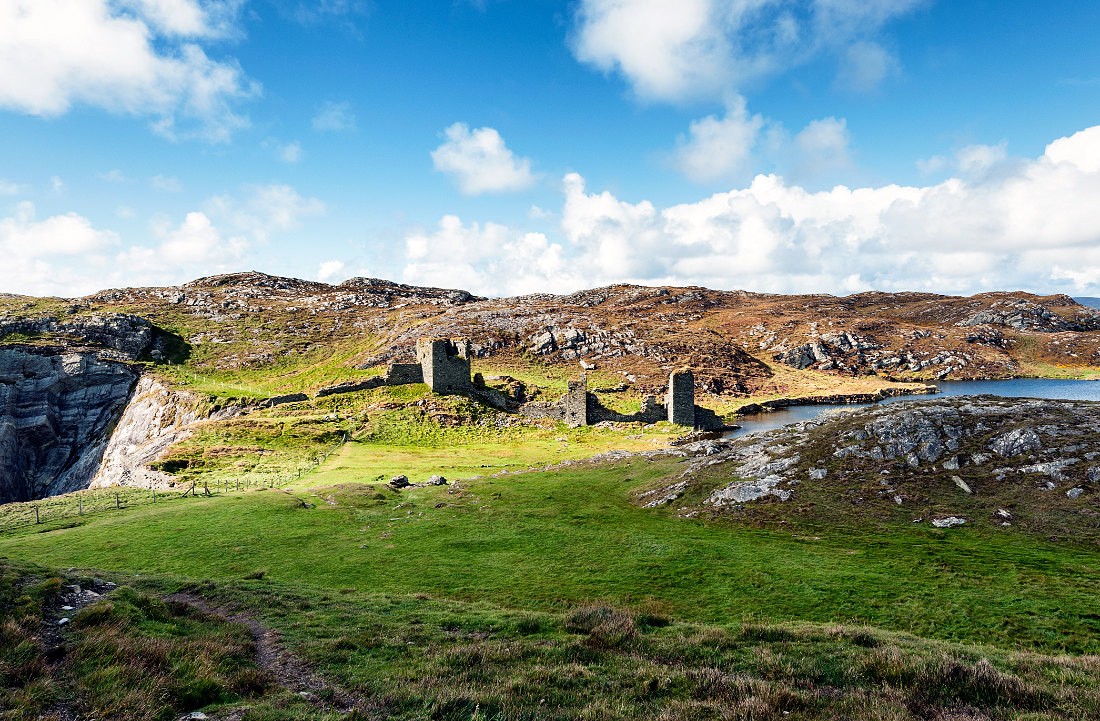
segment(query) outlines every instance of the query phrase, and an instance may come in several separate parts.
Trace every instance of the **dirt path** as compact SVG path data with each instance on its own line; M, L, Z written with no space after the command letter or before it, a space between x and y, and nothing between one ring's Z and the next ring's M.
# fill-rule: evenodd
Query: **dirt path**
M93 579L83 585L72 583L63 585L60 593L44 606L40 636L42 649L47 662L54 671L60 666L66 655L64 632L71 618L84 608L100 600L116 588L116 584L98 579ZM69 701L59 701L47 709L42 717L51 721L79 721L83 718Z
M346 714L357 708L363 710L361 703L350 694L325 680L304 661L288 651L281 645L279 633L244 613L214 605L198 595L186 593L176 593L166 597L167 601L185 604L202 612L233 623L244 625L250 630L256 650L256 664L270 675L278 685L298 695L322 712Z

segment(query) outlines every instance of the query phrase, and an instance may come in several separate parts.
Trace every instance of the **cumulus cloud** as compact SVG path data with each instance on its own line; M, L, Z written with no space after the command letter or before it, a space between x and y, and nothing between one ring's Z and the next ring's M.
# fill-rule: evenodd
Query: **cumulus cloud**
M23 202L18 205L14 216L0 219L0 247L6 257L30 257L71 256L98 251L118 242L118 238L112 233L95 229L89 220L74 213L53 216L40 221L36 219L36 209L33 203Z
M850 136L845 120L831 117L812 121L795 136L794 143L797 149L798 177L813 178L820 177L831 171L848 167L851 163L849 152Z
M445 141L431 153L435 169L454 178L463 194L476 195L488 193L521 191L531 187L537 181L531 170L531 159L518 157L509 149L496 129L488 127L471 130L467 124L459 122L444 130Z
M345 275L345 263L337 260L329 260L320 263L316 275L317 280L324 282L329 282L337 279Z
M332 132L351 131L356 129L356 118L349 102L328 101L321 106L313 117L311 123L314 130L324 132Z
M725 98L732 89L825 55L839 56L842 80L855 89L869 89L893 72L895 62L890 54L870 39L890 20L922 4L925 0L788 0L681 0L675 4L657 0L581 0L576 13L572 47L576 59L608 73L621 73L638 96L646 100L678 102L698 98Z
M33 203L20 203L11 217L0 218L0 251L7 260L0 267L0 291L39 295L80 295L108 287L176 284L204 275L237 270L256 248L268 243L273 236L295 230L307 218L325 212L325 206L319 199L304 197L287 185L273 185L247 188L237 196L224 195L208 200L202 209L188 212L179 220L158 217L151 226L151 243L124 245L117 232L96 228L92 221L73 212L38 220Z
M959 149L951 156L937 155L927 159L918 160L916 164L919 171L924 174L931 175L946 172L953 172L965 177L983 174L997 167L1007 160L1007 143L1003 142L997 145L975 144L966 146ZM1051 151L1048 147L1048 156Z
M544 234L516 232L502 225L491 223L466 225L458 216L444 216L435 231L412 233L406 239L406 262L402 275L404 282L431 286L464 288L481 290L491 288L497 294L512 295L540 291L564 291L573 289L584 276L564 261L562 245L550 242Z
M696 182L707 182L737 175L745 171L765 120L759 115L749 115L743 98L738 96L728 109L724 117L709 116L691 123L688 136L680 138L675 155L675 165L685 176Z
M750 179L750 169L760 163L781 169L786 175L804 181L816 181L851 166L849 153L850 137L845 120L831 117L814 120L792 137L783 124L748 111L743 97L737 95L727 106L726 114L721 118L712 115L691 123L687 136L681 136L672 157L672 165L692 181L705 184L720 181L744 182Z
M118 236L110 231L97 229L89 219L75 213L61 214L38 220L35 207L30 201L18 204L12 217L0 218L0 251L6 260L0 266L0 288L5 292L44 295L69 294L73 288L86 289L86 276L104 265L110 252L119 242Z
M113 113L150 118L153 130L169 138L200 137L217 142L227 140L233 131L249 124L234 108L240 102L259 94L259 85L248 79L234 59L211 60L200 43L229 33L241 2L235 0L199 2L186 0L0 0L0 68L0 107L46 118L63 114L75 105L95 106Z
M324 214L327 206L319 199L301 196L293 187L283 184L273 184L264 186L254 186L247 188L244 198L228 195L218 196L206 202L206 212L239 233L247 233L256 243L266 243L273 234L291 231L300 227L303 219Z
M465 224L453 215L444 218L436 232L411 234L406 240L406 279L442 285L463 285L476 292L505 295L517 290L566 290L626 281L649 284L689 284L778 292L853 292L871 289L968 293L999 288L1096 294L1100 289L1100 206L1093 201L1100 192L1100 125L1051 143L1041 157L1002 166L1000 170L925 186L836 187L815 193L772 174L757 176L747 187L716 194L693 203L660 208L647 201L629 203L608 192L590 192L580 174L564 177L560 240L492 224ZM828 147L842 129L834 122L813 130Z

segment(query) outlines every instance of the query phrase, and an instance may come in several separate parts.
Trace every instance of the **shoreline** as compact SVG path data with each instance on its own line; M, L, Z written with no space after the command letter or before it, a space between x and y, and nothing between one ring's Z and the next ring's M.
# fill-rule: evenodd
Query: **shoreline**
M889 398L906 396L933 395L940 392L937 386L929 384L920 387L910 388L884 387L872 392L828 394L788 398L780 398L742 406L732 414L736 417L753 416L795 406L828 405L851 405L875 403Z

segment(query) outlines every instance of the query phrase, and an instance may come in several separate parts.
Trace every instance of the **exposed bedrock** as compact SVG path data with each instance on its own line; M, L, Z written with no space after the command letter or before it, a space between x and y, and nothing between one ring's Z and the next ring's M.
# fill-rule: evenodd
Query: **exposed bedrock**
M149 464L161 457L170 446L189 437L193 433L192 425L204 419L229 417L238 411L235 407L208 416L201 411L200 398L192 393L171 390L153 377L144 376L138 382L107 444L98 471L91 480L90 487L105 487L115 485L144 487L148 488L168 486L175 478L169 474L149 468Z
M138 379L138 372L128 364L105 359L96 353L59 352L56 348L13 346L0 349L0 502L32 500L88 487L98 470L111 434Z

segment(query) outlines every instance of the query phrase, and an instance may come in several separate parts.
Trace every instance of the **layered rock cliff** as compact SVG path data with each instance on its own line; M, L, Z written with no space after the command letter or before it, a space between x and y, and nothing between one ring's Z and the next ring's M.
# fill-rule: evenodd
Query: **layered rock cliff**
M96 474L113 430L138 379L138 372L128 364L107 359L94 352L67 352L60 348L24 346L0 347L0 502L30 500L86 488Z

